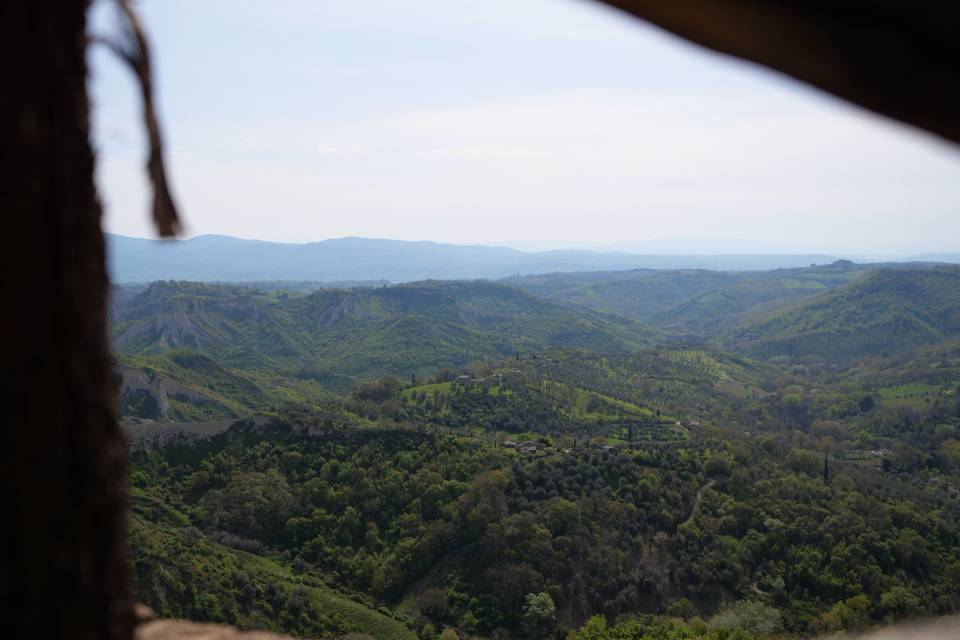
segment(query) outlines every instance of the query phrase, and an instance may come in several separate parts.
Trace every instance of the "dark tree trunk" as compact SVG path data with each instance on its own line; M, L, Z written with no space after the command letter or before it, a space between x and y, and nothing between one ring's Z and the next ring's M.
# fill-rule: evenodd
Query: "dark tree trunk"
M5 604L4 637L27 637L124 639L133 635L125 543L126 446L115 416L115 391L106 334L107 283L99 206L93 182L94 160L89 140L86 53L86 0L6 0L0 4L0 141L0 212L6 233L0 256L4 275L0 335L0 411L4 412L0 459L0 476L5 493L0 540L4 559L0 565L0 601Z

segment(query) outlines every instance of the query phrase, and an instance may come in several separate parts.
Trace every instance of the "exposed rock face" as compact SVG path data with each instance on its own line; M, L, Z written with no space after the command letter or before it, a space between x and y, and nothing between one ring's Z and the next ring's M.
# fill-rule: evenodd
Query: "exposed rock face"
M193 423L176 422L172 423L159 423L149 422L142 424L124 424L124 430L126 434L130 451L142 450L167 446L172 444L183 445L212 437L227 430L235 423L231 420ZM256 424L259 419L255 418L249 422Z
M169 403L166 386L160 376L152 376L143 370L119 364L116 369L120 377L120 407L135 404L142 409L136 412L140 418L156 419L164 417L169 413Z
M120 378L119 396L121 411L124 415L153 420L167 419L170 413L170 396L196 405L211 404L223 408L223 403L215 399L157 373L134 367L118 364L115 368Z

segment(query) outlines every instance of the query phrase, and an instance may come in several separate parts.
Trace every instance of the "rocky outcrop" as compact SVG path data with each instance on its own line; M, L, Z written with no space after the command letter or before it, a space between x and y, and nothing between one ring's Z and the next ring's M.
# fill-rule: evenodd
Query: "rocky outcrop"
M150 422L141 424L127 423L123 425L130 451L143 450L150 448L160 448L171 445L184 445L212 437L229 429L235 422L226 419L225 421L196 422L189 423L181 422L168 422L164 423ZM257 419L252 420L255 424Z
M117 365L116 370L120 378L120 407L123 415L154 420L169 418L171 397L197 405L210 404L223 408L223 403L218 400L152 371L124 365Z

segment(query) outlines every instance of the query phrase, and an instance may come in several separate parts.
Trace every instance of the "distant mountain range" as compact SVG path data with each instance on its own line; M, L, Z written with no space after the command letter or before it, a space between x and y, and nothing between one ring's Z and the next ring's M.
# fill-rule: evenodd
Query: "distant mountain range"
M636 253L571 250L528 252L502 247L356 238L343 238L303 244L293 244L240 239L222 235L205 235L182 241L160 241L107 234L109 269L112 280L118 283L142 283L160 280L185 280L206 282L307 281L324 282L382 280L405 282L429 279L496 279L509 276L556 272L638 269L703 269L735 271L798 267L834 262L835 257L821 254L780 255L641 255Z

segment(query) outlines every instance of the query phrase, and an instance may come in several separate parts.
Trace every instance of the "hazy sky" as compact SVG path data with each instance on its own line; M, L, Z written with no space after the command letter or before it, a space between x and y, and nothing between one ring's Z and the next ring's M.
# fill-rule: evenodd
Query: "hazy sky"
M644 241L659 238L742 239L809 249L866 253L960 250L960 152L926 135L854 108L758 67L709 53L589 1L571 0L144 0L138 3L154 46L160 107L173 182L190 234L221 233L252 238L304 242L347 235L544 247ZM92 57L99 178L110 232L150 237L137 92L125 70L100 49ZM99 32L111 32L110 3L99 2L94 17Z

